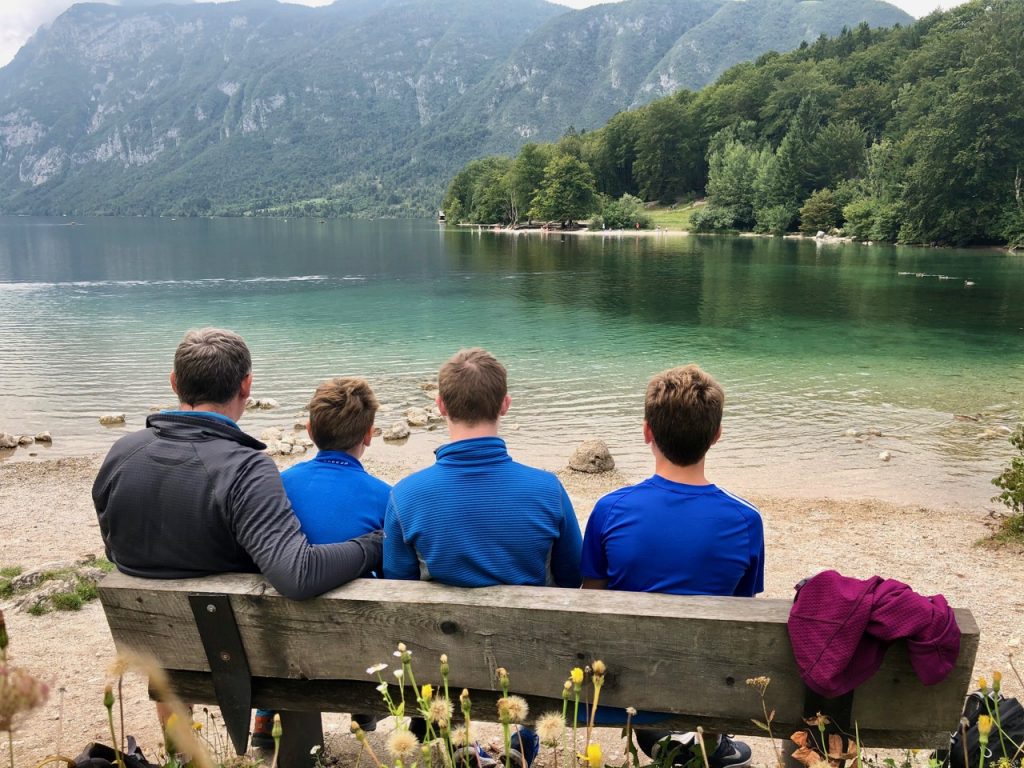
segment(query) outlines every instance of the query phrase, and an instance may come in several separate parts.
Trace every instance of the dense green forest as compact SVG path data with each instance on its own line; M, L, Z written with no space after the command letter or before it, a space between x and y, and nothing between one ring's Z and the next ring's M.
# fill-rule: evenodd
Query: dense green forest
M1024 4L1018 0L975 0L950 11L933 14L909 26L875 31L865 24L785 54L767 54L751 63L737 65L700 92L682 91L638 109L616 114L603 128L583 135L571 130L556 144L526 144L515 157L489 157L471 162L452 179L443 206L450 221L513 224L529 219L572 221L593 217L592 226L645 226L641 200L669 203L706 196L706 203L693 215L693 227L703 231L748 230L778 234L796 230L812 233L838 228L858 239L915 243L1024 245Z

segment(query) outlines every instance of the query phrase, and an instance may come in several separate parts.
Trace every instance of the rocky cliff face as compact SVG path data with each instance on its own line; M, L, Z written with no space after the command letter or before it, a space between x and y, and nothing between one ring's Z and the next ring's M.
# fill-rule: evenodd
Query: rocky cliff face
M447 173L478 153L559 136L567 127L596 128L618 110L642 103L680 87L700 87L732 63L857 23L890 24L910 17L875 0L633 0L574 12L540 0L345 0L317 9L266 0L243 0L220 4L137 6L76 5L36 35L0 73L0 209L7 212L240 213L297 201L330 200L333 213L418 214L434 207Z

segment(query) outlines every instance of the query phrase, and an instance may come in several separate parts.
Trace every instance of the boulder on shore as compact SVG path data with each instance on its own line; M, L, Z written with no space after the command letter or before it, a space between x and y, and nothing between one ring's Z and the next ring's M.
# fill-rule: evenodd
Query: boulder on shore
M126 424L126 417L124 413L113 413L111 414L104 414L99 417L99 424L107 426Z
M18 443L18 437L14 435L11 435L5 432L0 432L0 449L13 449L17 447Z
M282 430L276 427L272 427L262 431L260 435L260 441L267 443L280 440L282 437Z
M400 441L409 437L410 433L408 424L404 421L399 421L391 426L382 433L382 440L390 442Z
M606 444L603 440L596 439L585 441L579 445L569 460L569 468L574 471L593 474L608 472L614 469L615 463Z
M413 407L406 411L405 416L409 426L416 427L425 427L430 421L429 413L423 408Z

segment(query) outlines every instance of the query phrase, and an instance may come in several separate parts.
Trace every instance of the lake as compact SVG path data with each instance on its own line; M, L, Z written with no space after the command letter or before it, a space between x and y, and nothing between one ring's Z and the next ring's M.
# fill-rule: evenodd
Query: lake
M644 385L652 372L695 361L719 378L728 393L723 441L709 455L709 475L741 493L885 498L927 504L987 505L995 489L989 483L1013 450L997 430L1021 419L1024 390L1024 257L992 251L817 244L810 241L753 238L521 235L441 227L430 221L83 219L0 217L0 430L17 433L53 432L53 448L33 447L39 458L101 452L124 431L141 427L151 406L173 402L167 381L174 347L187 327L222 325L244 334L254 354L255 395L277 399L281 409L247 415L241 426L258 435L266 426L289 426L320 380L333 375L364 375L390 410L377 418L385 428L406 406L427 402L418 387L458 347L484 345L508 365L513 403L504 432L514 455L550 469L562 466L578 441L601 436L629 477L649 474L650 460L640 433ZM403 447L374 443L372 457L424 465L445 435L442 431L418 433ZM128 426L109 430L97 424L101 412L126 412ZM884 434L859 440L844 433L875 428ZM21 448L6 460L30 459Z

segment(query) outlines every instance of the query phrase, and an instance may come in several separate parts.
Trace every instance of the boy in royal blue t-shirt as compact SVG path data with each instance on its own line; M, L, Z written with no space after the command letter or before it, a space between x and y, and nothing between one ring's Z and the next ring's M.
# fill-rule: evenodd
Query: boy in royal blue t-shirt
M322 544L346 541L382 528L391 486L367 473L359 460L371 442L375 416L380 405L368 383L358 378L335 378L322 383L317 389L309 405L308 433L318 449L317 455L311 460L294 465L282 473L281 479L290 502L303 532L311 543ZM273 749L271 733L273 711L257 710L252 745ZM355 715L365 729L373 720L370 716Z
M705 454L720 439L724 394L720 384L694 364L668 370L651 378L646 392L643 435L655 458L655 474L643 482L612 492L599 500L588 521L584 538L581 567L585 588L651 592L687 595L753 596L763 591L764 569L764 543L762 519L756 507L709 482L705 476ZM711 768L732 768L748 764L752 753L747 745L722 736L708 759ZM664 739L670 737L682 747L675 761L686 762L693 739L687 735L637 730L639 744L652 758Z

